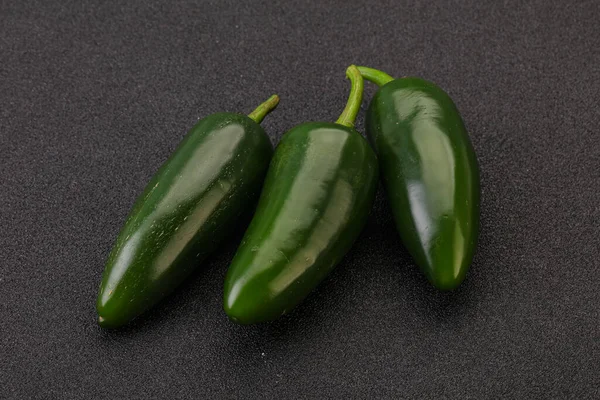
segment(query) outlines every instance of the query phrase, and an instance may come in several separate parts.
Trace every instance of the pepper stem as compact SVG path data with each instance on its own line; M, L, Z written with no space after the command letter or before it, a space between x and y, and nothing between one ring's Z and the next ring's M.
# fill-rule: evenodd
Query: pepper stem
M395 79L394 78L382 71L375 69L367 67L361 66L357 67L364 79L368 80L376 84L380 87Z
M260 124L266 115L268 114L276 108L279 102L279 98L276 94L271 96L271 97L261 104L253 111L247 116L256 122L256 123Z
M356 66L352 65L346 69L346 76L350 79L351 85L351 91L346 105L342 113L336 122L338 124L352 128L353 127L362 102L364 86L364 81L359 71Z

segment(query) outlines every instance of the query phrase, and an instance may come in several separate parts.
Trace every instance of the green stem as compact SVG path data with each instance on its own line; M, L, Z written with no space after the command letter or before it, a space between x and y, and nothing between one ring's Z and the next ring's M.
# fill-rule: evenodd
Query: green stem
M279 98L277 94L273 95L267 100L261 104L253 111L247 116L256 122L260 124L266 115L270 113L271 111L275 109L279 102Z
M351 91L345 108L336 123L342 125L352 128L353 127L362 102L364 86L364 81L359 71L356 66L352 65L346 69L346 76L350 79L351 85Z
M361 66L357 67L364 79L368 80L376 84L380 87L388 83L394 79L394 78L382 71L375 69L367 67Z

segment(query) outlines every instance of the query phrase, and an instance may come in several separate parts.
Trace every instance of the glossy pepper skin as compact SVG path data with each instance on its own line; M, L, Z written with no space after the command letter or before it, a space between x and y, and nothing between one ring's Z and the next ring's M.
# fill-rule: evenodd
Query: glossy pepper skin
M97 300L98 323L104 328L113 328L122 326L151 307L178 286L230 232L238 217L252 206L258 197L273 151L269 138L259 124L247 116L233 113L217 113L200 120L187 134L174 152L153 177L137 200L118 237L107 262ZM269 107L274 108L279 98L274 97Z
M363 228L373 203L377 185L378 171L376 156L366 140L354 129L339 123L313 122L297 126L284 135L275 151L255 215L230 266L225 280L224 310L233 321L243 324L257 323L273 320L289 311L305 298L345 255ZM362 99L362 79L356 70L361 85L359 94Z
M450 97L438 86L421 78L409 77L394 80L390 77L383 79L368 68L359 67L364 77L382 85L371 101L366 115L366 132L378 155L381 175L401 239L418 265L432 284L440 290L453 290L463 281L472 261L476 247L479 228L480 189L478 164L474 150L459 112Z

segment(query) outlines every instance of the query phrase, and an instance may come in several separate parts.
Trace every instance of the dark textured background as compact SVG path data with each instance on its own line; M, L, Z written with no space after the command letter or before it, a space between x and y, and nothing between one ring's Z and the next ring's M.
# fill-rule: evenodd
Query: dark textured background
M600 239L600 1L406 1L229 1L41 2L0 0L0 398L477 398L599 398L600 364ZM428 285L400 244L381 190L365 233L332 275L293 313L270 325L242 327L228 321L221 308L222 281L237 242L233 239L176 293L159 307L124 330L104 333L96 326L94 305L104 261L135 197L197 119L215 111L249 111L273 92L281 95L281 106L263 122L274 143L290 127L307 120L334 120L342 110L349 88L343 72L349 63L368 64L398 76L415 74L434 81L449 92L461 110L479 158L482 178L482 227L477 256L465 283L453 294L439 294Z

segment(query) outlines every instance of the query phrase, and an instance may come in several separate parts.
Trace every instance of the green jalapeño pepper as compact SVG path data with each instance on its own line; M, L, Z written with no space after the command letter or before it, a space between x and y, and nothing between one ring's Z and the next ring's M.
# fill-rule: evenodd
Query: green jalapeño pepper
M362 99L363 80L356 67L351 66L347 72L353 86L347 106L336 123L320 122L305 123L295 127L284 135L275 151L255 214L227 273L224 290L224 310L233 321L244 324L270 321L286 313L303 300L346 254L364 226L373 203L377 185L378 169L376 156L366 140L352 127Z
M98 323L103 327L110 328L122 326L148 309L168 294L196 269L204 258L230 233L238 217L250 208L258 198L273 151L269 138L259 124L267 113L277 106L279 99L275 94L248 116L231 113L217 113L200 120L187 134L176 150L152 178L135 204L118 237L107 262L97 300Z
M478 237L480 192L478 163L473 148L461 117L451 98L441 89L433 83L415 77L395 79L380 71L364 67L358 67L363 77L379 85L379 89L370 103L366 118L366 128L367 134L378 155L382 178L400 236L407 249L432 284L442 290L453 290L462 282L472 261Z

